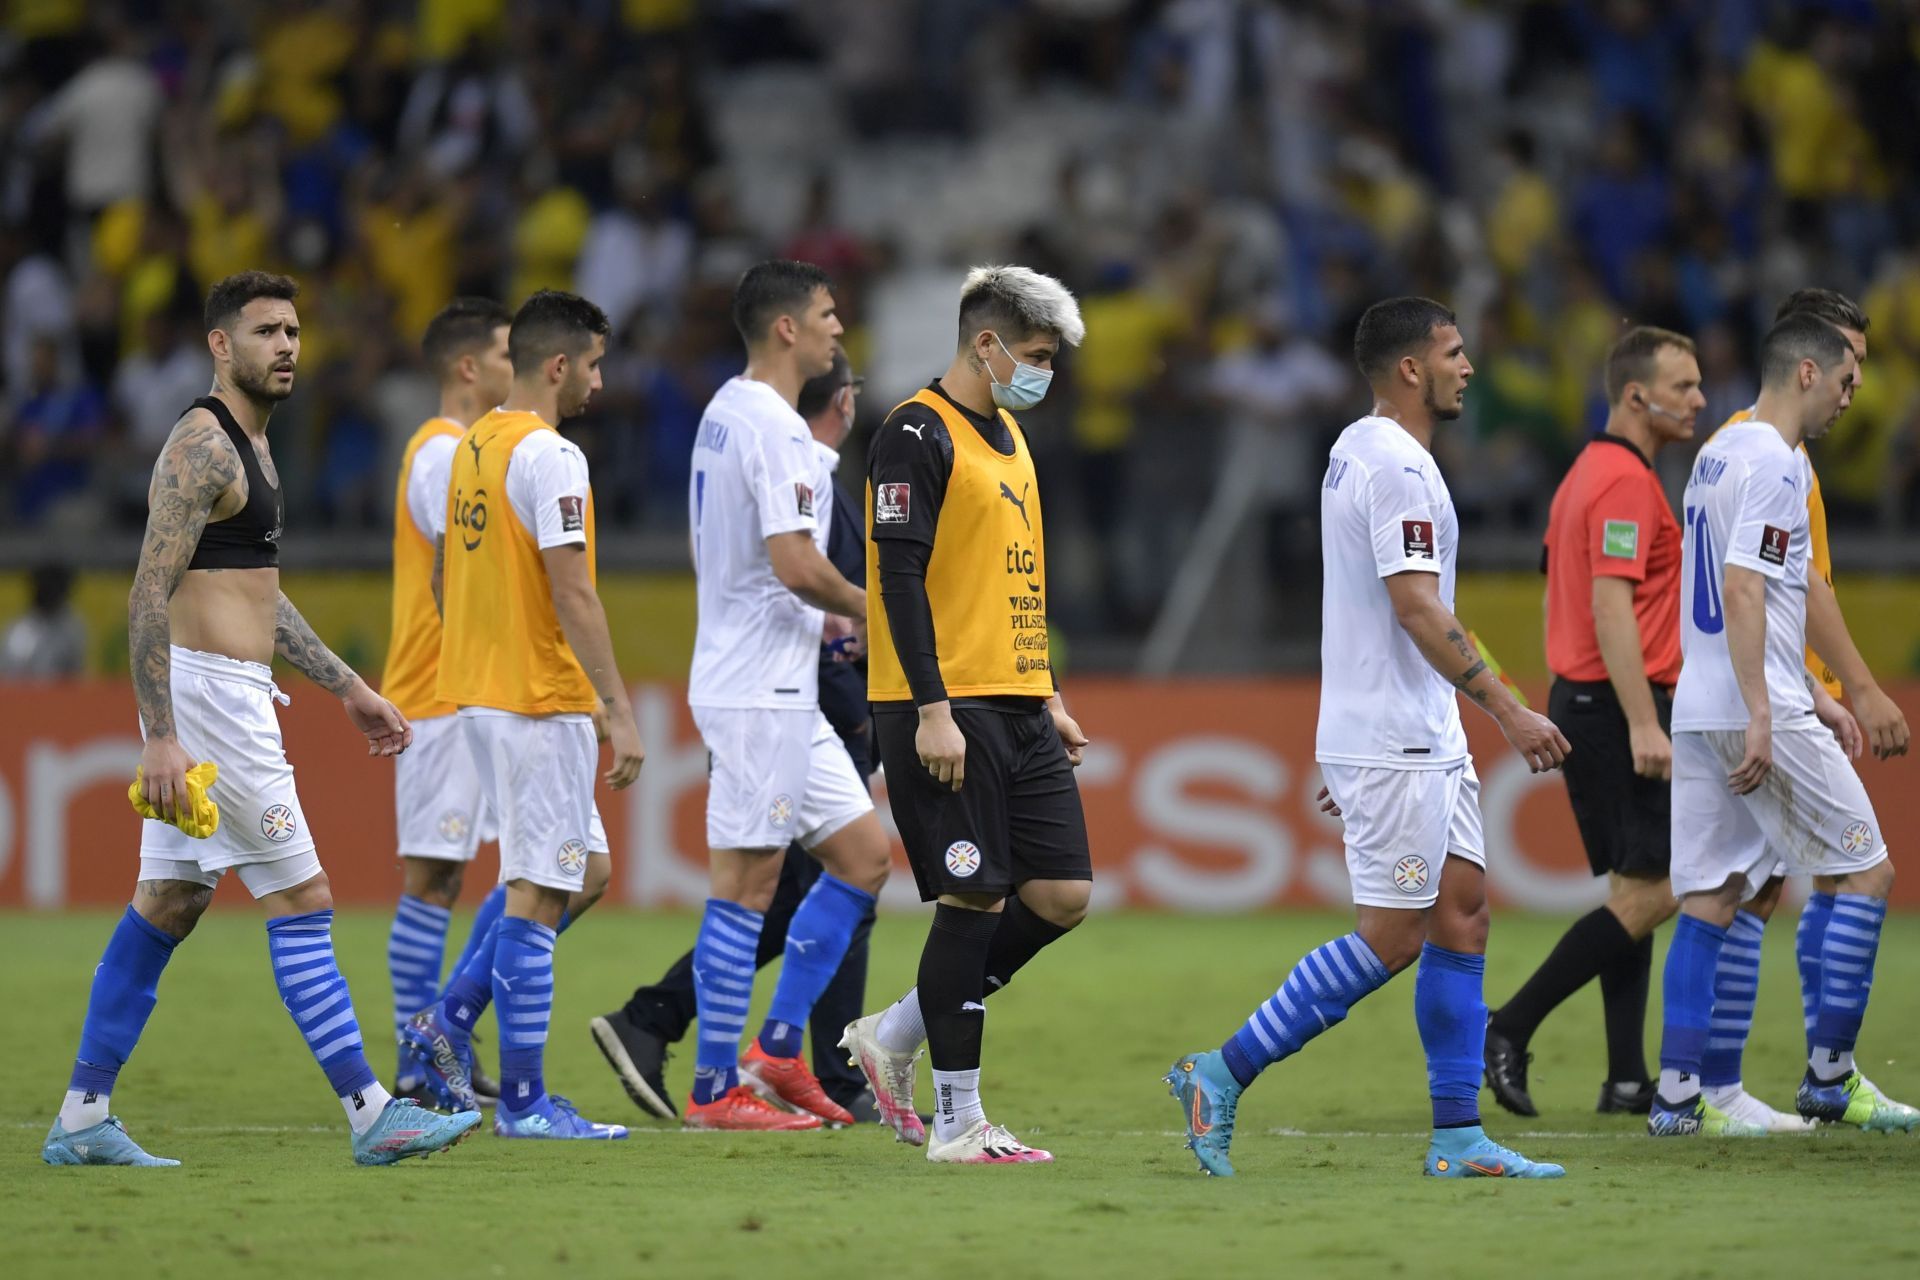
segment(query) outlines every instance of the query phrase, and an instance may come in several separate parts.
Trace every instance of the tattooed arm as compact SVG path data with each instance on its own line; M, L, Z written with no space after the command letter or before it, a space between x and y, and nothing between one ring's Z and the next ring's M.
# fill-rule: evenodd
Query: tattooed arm
M1428 664L1497 721L1510 743L1525 757L1534 773L1557 767L1571 748L1550 720L1522 706L1490 670L1467 637L1466 629L1440 598L1438 574L1412 570L1389 576L1385 580L1396 618Z
M352 669L322 642L291 601L282 592L277 599L274 643L276 654L325 690L341 698L351 720L369 740L369 755L396 756L412 743L413 732L407 720L390 702L370 688Z
M288 598L282 592L277 601L274 640L276 654L328 692L344 697L360 678L322 642Z
M169 602L180 585L217 501L240 473L240 459L210 411L193 410L176 424L161 452L150 481L149 513L129 604L130 666L139 714L147 736L141 766L145 797L164 815L173 815L177 800L185 800L184 775L191 762L177 742L171 695Z

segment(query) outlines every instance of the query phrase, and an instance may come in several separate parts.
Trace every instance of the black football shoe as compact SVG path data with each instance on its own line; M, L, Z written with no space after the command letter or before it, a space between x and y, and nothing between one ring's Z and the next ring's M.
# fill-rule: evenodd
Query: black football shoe
M635 1104L658 1118L669 1121L678 1119L678 1113L664 1084L663 1069L668 1056L666 1041L649 1029L634 1022L623 1010L591 1018L589 1025L593 1039L620 1080L626 1092Z
M1526 1117L1534 1117L1539 1114L1528 1090L1528 1068L1533 1055L1490 1025L1486 1032L1484 1052L1486 1083L1499 1105L1512 1113Z

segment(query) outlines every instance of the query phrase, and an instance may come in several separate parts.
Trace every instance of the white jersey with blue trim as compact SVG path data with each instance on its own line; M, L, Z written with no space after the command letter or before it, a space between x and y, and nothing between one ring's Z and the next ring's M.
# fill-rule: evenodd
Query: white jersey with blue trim
M1750 717L1735 675L1727 642L1724 600L1726 566L1732 565L1758 573L1765 579L1765 677L1774 728L1790 727L1814 710L1803 662L1810 560L1810 465L1804 453L1789 447L1773 425L1751 420L1721 428L1699 452L1684 493L1681 610L1682 669L1674 699L1672 725L1675 731L1745 729Z

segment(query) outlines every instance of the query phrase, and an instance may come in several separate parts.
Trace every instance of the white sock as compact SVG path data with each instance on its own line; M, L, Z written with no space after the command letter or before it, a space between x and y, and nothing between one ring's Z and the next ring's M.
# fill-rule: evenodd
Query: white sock
M1736 1082L1729 1085L1703 1087L1702 1092L1709 1104L1723 1110L1744 1092L1743 1082Z
M876 1027L875 1034L882 1047L893 1053L916 1053L927 1038L916 987L885 1011Z
M1698 1076L1690 1073L1682 1073L1674 1069L1661 1068L1658 1085L1658 1096L1670 1104L1688 1103L1701 1092Z
M375 1123L392 1097L388 1090L376 1080L357 1094L343 1096L339 1099L345 1110L354 1134L364 1133Z
M1846 1079L1855 1069L1853 1050L1844 1051L1824 1048L1816 1045L1809 1057L1809 1069L1816 1079L1824 1083L1830 1083Z
M78 1090L67 1090L59 1114L59 1121L64 1130L70 1133L104 1122L108 1118L110 1094L88 1094Z
M985 1119L979 1095L979 1068L966 1071L948 1072L934 1070L933 1075L936 1099L934 1118L935 1137L944 1143L958 1138Z

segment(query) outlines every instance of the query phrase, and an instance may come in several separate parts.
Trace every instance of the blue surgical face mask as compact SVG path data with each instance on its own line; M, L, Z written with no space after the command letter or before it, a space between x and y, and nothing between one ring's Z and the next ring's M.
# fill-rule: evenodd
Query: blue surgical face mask
M1053 377L1053 371L1017 361L996 333L996 341L1013 364L1014 369L1010 382L1003 385L994 375L989 362L987 366L993 401L1000 408L1015 411L1031 409L1044 399Z

